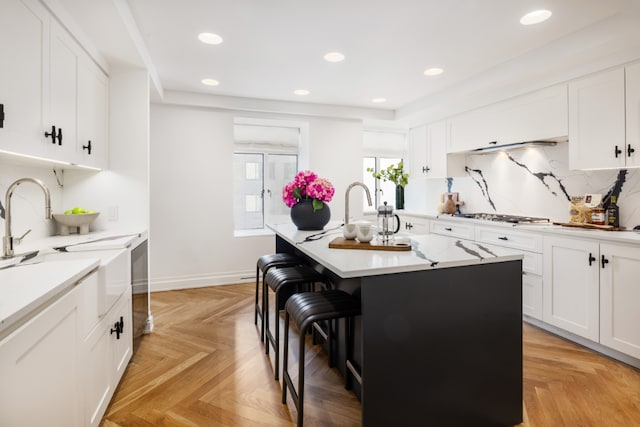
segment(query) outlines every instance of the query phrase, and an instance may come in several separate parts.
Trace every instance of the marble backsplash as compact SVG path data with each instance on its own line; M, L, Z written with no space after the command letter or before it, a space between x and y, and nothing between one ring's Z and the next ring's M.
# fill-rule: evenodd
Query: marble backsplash
M567 222L569 217L570 197L591 193L602 194L607 199L612 194L617 194L620 211L620 225L629 228L640 225L640 169L581 171L568 169L568 143L561 143L551 147L533 147L505 152L466 155L466 176L443 179L410 178L406 191L406 210L435 214L442 192L459 192L459 197L465 204L461 208L462 212L481 212L545 217L554 221Z

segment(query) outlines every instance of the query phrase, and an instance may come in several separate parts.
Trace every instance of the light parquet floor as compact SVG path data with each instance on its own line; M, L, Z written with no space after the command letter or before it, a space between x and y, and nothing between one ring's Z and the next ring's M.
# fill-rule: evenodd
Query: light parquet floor
M155 333L146 336L127 370L102 422L102 427L157 426L234 426L295 426L296 412L290 398L288 405L281 404L281 383L273 379L272 357L267 358L257 329L253 324L254 284L242 284L156 293L151 298L155 324ZM528 325L524 323L524 383L523 422L519 427L554 427L565 426L621 427L640 426L640 371ZM343 387L343 380L336 370L328 368L325 354L308 346L306 361L305 426L360 426L360 407L357 398ZM298 362L292 351L292 367Z

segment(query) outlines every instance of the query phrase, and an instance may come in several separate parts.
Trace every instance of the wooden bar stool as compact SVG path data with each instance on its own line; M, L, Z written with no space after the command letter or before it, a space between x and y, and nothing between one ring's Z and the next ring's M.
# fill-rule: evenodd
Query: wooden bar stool
M277 381L279 377L280 349L280 330L279 313L280 309L286 300L281 300L285 293L287 297L292 293L311 290L314 283L324 283L326 287L330 287L330 283L326 277L307 265L300 265L291 267L275 268L270 269L264 279L264 313L265 333L266 337L265 344L265 352L268 356L271 343L274 349L275 357L274 375ZM275 294L275 335L271 333L269 322L269 294L268 289L272 289Z
M264 342L264 321L264 313L265 307L264 303L265 287L264 280L265 276L271 268L279 268L305 264L304 262L300 257L286 253L276 253L264 255L258 258L256 270L256 286L255 305L254 324L257 324L258 316L261 319L260 334L261 341ZM260 272L262 272L262 290L260 290Z
M352 318L361 314L360 300L341 290L330 289L325 291L317 292L304 292L295 294L290 297L286 304L284 340L283 383L282 403L286 405L287 388L290 391L298 414L297 426L301 427L303 422L304 375L305 359L305 336L307 331L315 322L324 321L329 321L329 332L332 328L332 321L341 318L345 318L345 341L346 345L345 376L345 388L350 389L350 373L354 375L357 380L361 382L360 375L355 370L351 360L353 355ZM299 330L298 386L296 391L288 371L288 361L289 325L291 317ZM331 362L333 355L332 337L329 333L329 357Z

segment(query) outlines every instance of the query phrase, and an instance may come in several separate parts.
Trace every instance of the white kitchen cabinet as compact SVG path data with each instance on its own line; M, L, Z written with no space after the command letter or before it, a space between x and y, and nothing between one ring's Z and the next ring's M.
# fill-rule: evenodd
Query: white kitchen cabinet
M575 334L597 342L599 338L599 243L580 239L576 239L545 236L544 241L543 304L543 321Z
M640 311L637 306L640 301L640 282L637 277L640 272L640 248L631 246L607 244L602 243L600 249L600 342L604 345L634 357L640 360Z
M82 341L81 346L81 356L83 366L84 426L98 426L132 355L132 346L131 291L130 286L121 296L118 301L108 313L102 318Z
M444 178L464 175L464 156L457 154L447 155L447 127L445 121L441 121L411 129L410 136L410 175L415 178L419 177L434 178Z
M0 342L0 426L82 426L81 390L79 386L82 373L80 368L78 348L77 344L79 319L78 310L79 304L78 289L77 285L72 290L32 318Z
M5 0L0 5L0 35L4 41L0 46L0 53L3 58L11 58L0 70L0 102L4 107L5 118L4 125L0 130L0 150L18 154L24 154L50 160L103 168L107 168L108 116L108 79L66 29L36 0ZM92 142L92 155L81 148L87 145L90 137Z
M400 214L401 224L400 231L404 232L408 232L414 234L425 234L429 233L429 219L421 217L402 214Z
M564 83L503 101L453 117L448 120L448 152L453 153L528 141L557 139L567 136L568 130L567 111L568 107L567 96L567 87Z
M430 232L437 234L469 240L474 240L474 225L470 223L464 223L456 221L450 221L438 219L430 221Z
M45 104L43 100L48 99L49 24L49 14L37 0L1 0L0 8L0 55L4 61L0 69L0 102L3 106L5 117L3 125L0 129L0 150L37 156L48 157L51 149L44 137Z
M569 121L570 125L569 162L570 169L604 169L634 167L640 167L640 63L626 68L619 68L593 75L570 83L569 88Z
M78 95L77 128L78 136L75 145L75 150L79 164L104 169L108 169L108 124L109 82L108 78L98 66L84 54L79 58L78 67Z
M640 63L634 65L626 67L625 72L625 83L626 95L625 99L626 111L626 167L640 167Z
M478 225L475 228L475 241L500 246L521 250L523 254L522 267L523 271L522 284L522 294L523 314L539 320L543 319L543 257L542 253L543 245L543 239L542 235L500 226L495 227Z

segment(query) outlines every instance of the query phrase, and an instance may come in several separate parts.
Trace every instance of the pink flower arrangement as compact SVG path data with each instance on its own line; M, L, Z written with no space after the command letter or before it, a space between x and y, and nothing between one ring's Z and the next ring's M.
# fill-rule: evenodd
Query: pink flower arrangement
M333 185L327 180L323 178L319 178L316 174L308 170L297 172L293 180L284 187L282 193L283 200L288 207L292 207L303 199L311 199L314 211L316 211L323 208L325 202L330 202L335 192Z

